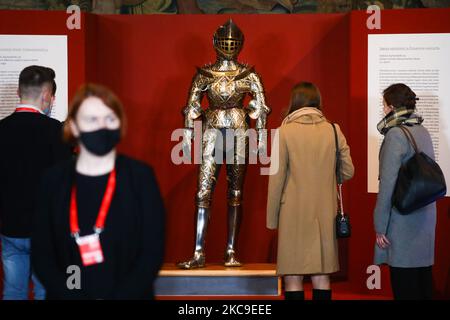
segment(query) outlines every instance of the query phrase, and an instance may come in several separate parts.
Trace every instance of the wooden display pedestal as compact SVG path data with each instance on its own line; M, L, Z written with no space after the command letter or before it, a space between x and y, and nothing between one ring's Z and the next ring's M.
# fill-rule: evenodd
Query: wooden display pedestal
M184 298L215 297L233 298L244 297L251 297L257 299L279 299L281 296L281 277L276 275L275 264L245 264L241 267L231 268L227 268L220 264L207 264L205 268L190 270L186 270L178 269L175 264L165 264L161 270L155 284L155 294L158 299Z

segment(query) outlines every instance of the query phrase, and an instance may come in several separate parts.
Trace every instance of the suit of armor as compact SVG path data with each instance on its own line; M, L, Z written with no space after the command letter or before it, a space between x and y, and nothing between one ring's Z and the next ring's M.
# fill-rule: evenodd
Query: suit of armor
M194 256L189 260L178 264L178 268L189 269L205 267L205 237L210 214L211 199L220 168L220 164L216 160L215 156L220 152L226 155L226 167L228 186L227 194L228 202L228 239L225 255L224 264L228 267L242 266L236 256L236 242L240 228L243 185L248 155L248 137L245 133L249 126L250 118L255 119L259 152L265 152L265 135L266 117L270 110L265 103L264 91L260 78L253 68L238 62L236 58L242 47L244 38L242 31L230 20L218 28L213 37L217 58L216 62L198 69L192 84L187 104L183 111L185 118L185 128L184 147L190 154L190 148L194 124L194 120L202 118L202 163L200 164L196 197L196 238ZM234 133L233 144L225 138L224 133L232 128ZM206 93L209 105L204 111L201 106L201 100ZM246 109L242 104L247 94L251 95L252 99ZM217 139L221 133L223 138Z

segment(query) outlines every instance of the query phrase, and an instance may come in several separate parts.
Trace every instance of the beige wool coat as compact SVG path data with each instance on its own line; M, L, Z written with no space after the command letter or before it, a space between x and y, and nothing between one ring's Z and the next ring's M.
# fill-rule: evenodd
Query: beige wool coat
M320 112L316 110L312 113L293 117L279 128L279 163L277 172L269 177L269 184L267 210L267 228L272 229L278 229L278 241L277 274L281 275L302 274L329 274L339 270L338 249L335 228L335 220L337 205L337 195L335 169L336 162L335 155L335 140L332 126ZM342 173L344 181L350 179L354 173L354 168L346 140L338 125L336 125L340 150L342 159ZM272 167L275 167L273 157L275 148L272 148Z

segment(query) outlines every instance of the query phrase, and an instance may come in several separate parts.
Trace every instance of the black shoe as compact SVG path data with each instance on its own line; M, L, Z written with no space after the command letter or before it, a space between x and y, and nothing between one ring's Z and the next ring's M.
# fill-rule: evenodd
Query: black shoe
M313 289L313 300L331 300L331 290L327 290Z
M285 291L285 300L305 300L304 293L304 291Z

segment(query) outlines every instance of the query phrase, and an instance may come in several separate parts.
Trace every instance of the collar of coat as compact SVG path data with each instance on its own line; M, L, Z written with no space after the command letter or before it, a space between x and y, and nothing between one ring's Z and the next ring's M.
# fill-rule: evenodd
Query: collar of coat
M282 123L282 125L294 122L305 124L314 124L322 122L326 120L323 114L319 109L310 107L305 107L295 111L287 116L285 118Z

